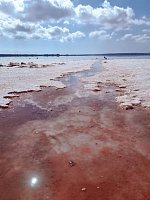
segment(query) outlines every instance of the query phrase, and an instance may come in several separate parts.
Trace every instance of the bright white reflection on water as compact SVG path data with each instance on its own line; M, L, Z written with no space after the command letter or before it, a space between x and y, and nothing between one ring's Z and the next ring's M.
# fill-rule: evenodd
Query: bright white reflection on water
M41 179L42 179L40 174L36 173L31 173L33 174L28 174L26 178L27 178L26 181L27 187L34 188L39 188L41 185Z
M30 184L31 187L35 187L38 183L39 181L37 177L31 177Z

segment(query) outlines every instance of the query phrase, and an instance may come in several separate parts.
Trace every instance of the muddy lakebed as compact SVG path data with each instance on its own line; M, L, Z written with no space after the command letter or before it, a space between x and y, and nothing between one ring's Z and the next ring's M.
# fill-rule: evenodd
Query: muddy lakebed
M0 109L0 199L5 200L88 200L150 200L150 195L150 112L141 106L137 106L132 110L121 109L115 99L117 95L116 86L108 83L108 84L97 83L97 89L93 90L89 90L89 86L82 81L82 78L91 76L103 70L100 61L96 61L91 69L75 73L71 73L55 80L61 80L67 87L60 89L53 87L43 87L41 91L33 92L21 93L19 97L14 97L8 109Z

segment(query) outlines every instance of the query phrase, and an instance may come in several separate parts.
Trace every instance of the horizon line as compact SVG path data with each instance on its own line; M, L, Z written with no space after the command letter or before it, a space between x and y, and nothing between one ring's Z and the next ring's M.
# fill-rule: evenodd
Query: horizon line
M45 56L49 57L52 56L56 57L67 56L102 56L106 55L107 56L122 55L126 56L127 54L127 56L130 55L150 55L150 53L140 52L142 53L132 53L134 52L130 53L129 52L127 53L87 53L83 54L85 53L79 54L67 54L51 53L40 53L42 54L34 53L7 53L9 54L5 53L0 53L0 57L24 57L28 56L26 57L31 56L31 57L38 56L42 56L40 57L44 56L47 57Z

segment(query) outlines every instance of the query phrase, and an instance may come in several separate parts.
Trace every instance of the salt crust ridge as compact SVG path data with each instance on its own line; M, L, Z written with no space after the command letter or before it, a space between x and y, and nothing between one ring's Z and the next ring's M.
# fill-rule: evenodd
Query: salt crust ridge
M94 76L82 79L85 83L86 84L91 84L92 88L90 86L90 89L95 90L93 89L97 87L97 82L101 82L103 84L114 84L116 85L118 89L116 89L118 96L116 97L116 101L119 102L120 106L124 107L127 106L134 106L141 105L145 107L150 108L150 59L115 59L113 60L102 61L102 65L104 68L104 70Z
M34 68L26 67L22 68L17 66L15 67L0 67L0 106L3 107L8 107L8 104L13 100L9 99L14 96L19 95L18 93L23 92L33 91L37 91L41 90L41 86L52 86L58 88L62 88L67 87L60 81L56 81L55 79L69 73L75 73L81 71L90 69L92 65L95 61L93 60L84 60L80 61L68 61L68 62L61 65L59 63L54 66L52 66L49 62L49 67L39 68Z

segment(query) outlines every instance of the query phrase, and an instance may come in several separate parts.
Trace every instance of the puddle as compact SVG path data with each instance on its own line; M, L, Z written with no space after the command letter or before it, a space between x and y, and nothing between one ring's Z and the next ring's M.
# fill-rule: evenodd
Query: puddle
M72 74L68 75L62 79L62 78L57 79L60 80L65 84L65 85L74 87L76 86L77 87L81 87L82 84L79 79L81 78L93 76L97 73L103 70L103 68L100 62L101 61L96 61L92 66L90 70L86 70L81 72L75 73L77 74Z

